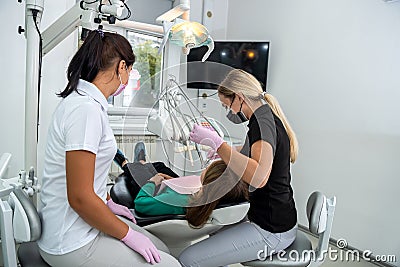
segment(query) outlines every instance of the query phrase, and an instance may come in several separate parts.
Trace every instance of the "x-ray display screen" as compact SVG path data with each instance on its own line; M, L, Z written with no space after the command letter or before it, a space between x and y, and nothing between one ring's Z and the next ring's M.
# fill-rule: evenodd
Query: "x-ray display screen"
M213 51L205 62L201 64L201 60L208 48L204 46L197 48L191 49L187 57L188 66L187 67L187 88L210 89L217 89L220 82L224 79L226 75L232 68L236 68L244 70L255 76L261 84L264 90L266 89L267 81L268 63L270 43L267 41L260 42L260 41L251 42L243 41L215 41L215 47ZM206 64L212 62L218 63L220 64Z

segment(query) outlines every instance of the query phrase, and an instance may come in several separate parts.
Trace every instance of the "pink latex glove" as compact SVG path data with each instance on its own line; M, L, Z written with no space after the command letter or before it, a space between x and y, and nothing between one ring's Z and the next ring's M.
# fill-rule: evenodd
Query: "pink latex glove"
M150 239L146 236L141 233L138 232L133 230L129 227L129 229L126 235L121 241L126 245L143 256L145 260L149 263L153 264L157 262L158 263L161 261L159 253L157 249Z
M217 151L224 141L218 134L217 132L208 128L195 124L190 134L190 140L196 143L208 146L215 151Z
M107 202L107 205L112 212L117 215L123 216L131 220L136 224L136 221L133 215L130 210L126 207L122 205L120 205L116 203L110 198Z

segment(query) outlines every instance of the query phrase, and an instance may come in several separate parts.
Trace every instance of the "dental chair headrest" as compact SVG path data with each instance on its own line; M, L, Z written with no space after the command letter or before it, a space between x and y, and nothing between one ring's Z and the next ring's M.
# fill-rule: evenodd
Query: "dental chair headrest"
M169 215L151 215L151 216L140 213L133 209L131 209L131 211L133 214L136 220L137 224L138 225L142 227L145 226L164 221L171 220L186 220L185 215L173 215L175 214Z
M136 190L130 181L132 178L125 173L123 173L117 177L115 181L115 184L111 187L110 192L110 196L115 203L125 206L131 209L135 208L134 207L134 198L131 196L137 194L137 188Z
M13 202L12 204L14 212L13 219L13 223L14 237L17 242L26 242L35 241L39 239L41 235L41 223L40 218L37 211L35 207L24 191L19 188L15 188L10 196L10 201Z

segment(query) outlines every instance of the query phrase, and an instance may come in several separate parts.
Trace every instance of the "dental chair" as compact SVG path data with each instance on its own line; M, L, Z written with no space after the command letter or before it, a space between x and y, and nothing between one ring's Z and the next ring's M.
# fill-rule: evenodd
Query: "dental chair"
M275 254L271 257L267 257L264 261L258 260L242 263L242 265L246 266L263 267L261 266L278 267L289 267L320 266L324 262L328 246L332 225L336 203L336 196L328 199L321 192L315 191L309 197L307 203L306 211L309 224L308 227L310 232L318 236L318 244L314 250L310 241L305 234L299 231L297 232L297 236L293 244L286 249L283 252Z
M6 188L1 190L0 191L0 195L1 199L0 204L1 245L3 254L3 262L5 267L14 267L18 266L27 267L46 267L50 266L41 258L36 242L40 238L41 232L41 222L39 216L35 207L22 188ZM18 255L19 265L17 265L16 244L19 244Z
M133 209L134 207L134 200L131 195L134 195L135 188L134 190L133 186L130 181L132 178L124 173L121 173L115 180L115 184L111 187L110 192L110 196L113 201L118 204L128 207L129 209Z
M190 245L203 238L207 237L211 234L219 230L224 226L234 224L239 222L245 218L251 205L246 201L239 201L232 203L221 203L215 208L207 222L202 228L194 228L190 227L184 215L170 215L150 216L141 214L132 209L131 210L135 217L138 225L142 227L159 238L166 244L170 251L171 255L178 257L181 252ZM115 184L110 190L110 195L114 202L132 208L134 205L130 192L130 187L129 176L122 174L116 178Z
M232 203L220 205L217 206L204 226L200 228L194 228L190 227L184 215L143 216L137 213L134 213L137 223L149 232L155 235L165 243L174 257L178 257L185 248L198 241L221 229L222 227L240 222L245 218L250 206L249 202L242 202L238 203Z

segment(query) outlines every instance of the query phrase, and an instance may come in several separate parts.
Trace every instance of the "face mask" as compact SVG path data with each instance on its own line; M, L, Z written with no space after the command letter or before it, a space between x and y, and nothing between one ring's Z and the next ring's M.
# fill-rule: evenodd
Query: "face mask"
M234 114L231 109L226 117L232 122L236 124L239 124L248 121L248 120L242 111L241 112L242 106L243 103L242 102L239 113Z
M230 110L228 114L226 116L228 119L229 120L235 124L239 124L244 122L248 120L247 119L242 117L243 116L238 115L240 114L242 115L242 112L241 112L237 114L235 114Z
M117 96L122 93L122 92L126 87L128 83L128 82L125 84L122 83L122 80L120 75L119 73L120 84L118 88L111 96ZM129 82L129 79L128 80Z

